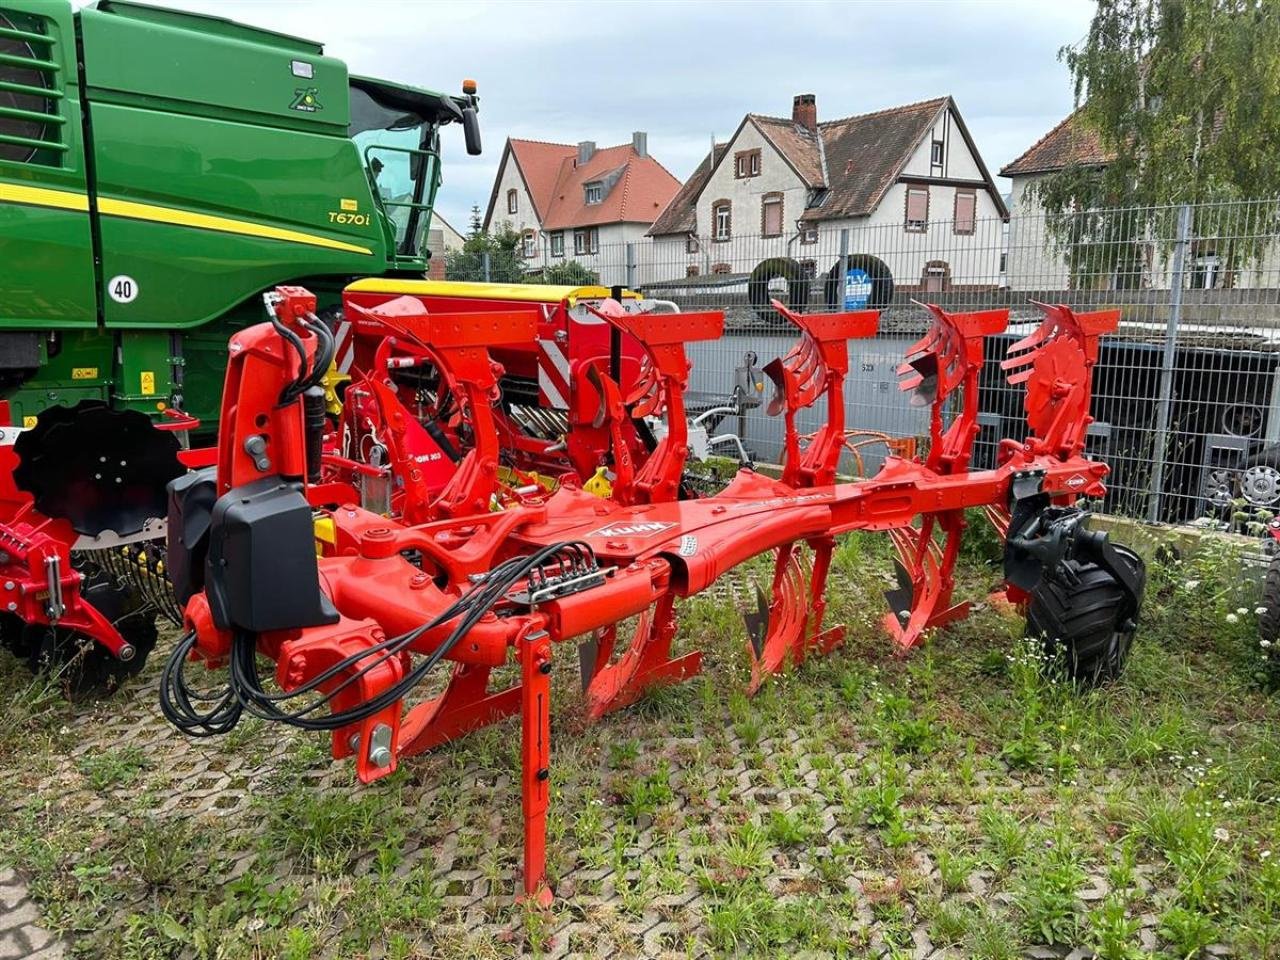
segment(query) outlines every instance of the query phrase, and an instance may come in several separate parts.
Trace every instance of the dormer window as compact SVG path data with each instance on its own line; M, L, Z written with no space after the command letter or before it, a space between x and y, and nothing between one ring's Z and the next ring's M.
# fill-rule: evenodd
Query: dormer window
M604 193L603 183L599 181L586 183L584 187L585 199L586 205L594 205L602 202Z

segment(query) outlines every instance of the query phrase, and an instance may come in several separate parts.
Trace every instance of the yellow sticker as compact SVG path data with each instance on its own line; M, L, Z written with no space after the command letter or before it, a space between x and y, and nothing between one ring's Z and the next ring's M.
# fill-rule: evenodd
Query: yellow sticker
M351 212L358 211L358 203L357 199L343 198L340 201L340 206L341 210Z
M72 369L72 380L88 380L97 379L99 374L99 368L95 367L77 367Z
M28 428L35 427L37 423L37 417L28 415L23 417L23 427Z
M155 374L151 371L142 371L140 375L141 395L153 395L155 392Z

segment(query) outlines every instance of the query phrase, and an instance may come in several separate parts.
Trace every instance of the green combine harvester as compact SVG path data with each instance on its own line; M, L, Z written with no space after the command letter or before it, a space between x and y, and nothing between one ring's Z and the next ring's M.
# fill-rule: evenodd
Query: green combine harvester
M424 240L440 178L439 129L450 122L464 125L468 153L480 153L474 86L458 97L349 74L344 63L323 55L323 45L213 17L109 0L74 11L66 0L0 0L0 391L13 426L31 425L44 409L92 400L153 415L174 406L211 425L217 414L228 335L262 316L261 293L279 284L299 282L336 305L341 287L355 276L422 275L427 267Z
M22 600L0 605L0 644L39 670L81 661L74 685L91 687L137 670L155 640L154 611L169 591L141 589L163 580L163 554L148 519L164 516L165 483L196 461L180 451L176 432L208 442L216 431L229 335L263 319L262 295L281 284L302 284L318 296L320 314L337 323L341 289L355 277L423 276L429 256L424 243L441 177L440 127L461 124L468 154L480 153L475 83L465 80L458 96L351 74L319 44L219 18L115 0L100 0L76 11L67 0L0 0L0 580ZM112 569L124 552L129 570Z

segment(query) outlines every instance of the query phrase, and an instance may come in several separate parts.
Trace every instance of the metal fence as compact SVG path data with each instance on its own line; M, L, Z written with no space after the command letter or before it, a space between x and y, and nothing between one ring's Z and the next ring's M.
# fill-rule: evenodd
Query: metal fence
M927 437L927 408L912 407L897 388L896 367L907 347L926 329L926 313L911 300L929 300L952 310L1010 307L1009 332L991 339L983 377L977 466L992 465L999 438L1025 436L1021 389L1007 386L995 361L1039 319L1033 300L1066 303L1077 309L1120 308L1120 331L1104 338L1096 367L1089 452L1113 466L1105 510L1154 520L1221 524L1256 533L1280 503L1280 202L1246 201L1172 207L1094 210L1053 218L1037 208L1002 218L860 225L855 221L770 237L756 235L649 237L611 244L564 243L565 257L552 258L544 236L522 263L530 281L574 261L605 285L623 284L686 309L717 308L726 312L726 335L717 342L690 344L692 388L704 403L731 396L746 372L787 351L795 335L767 305L775 297L798 311L838 310L865 305L883 310L878 337L853 343L846 397L848 424L908 441ZM780 455L781 425L758 405L720 424L720 432L736 428L757 460L774 461ZM885 448L866 447L862 470L875 470ZM822 409L811 411L810 427L826 416Z

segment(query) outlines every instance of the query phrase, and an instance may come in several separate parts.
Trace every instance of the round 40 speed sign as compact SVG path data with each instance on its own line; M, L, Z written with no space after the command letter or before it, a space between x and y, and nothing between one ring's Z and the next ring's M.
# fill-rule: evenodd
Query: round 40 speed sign
M118 275L111 278L107 284L107 292L111 299L117 303L126 304L130 303L137 298L139 292L138 283L129 275Z

